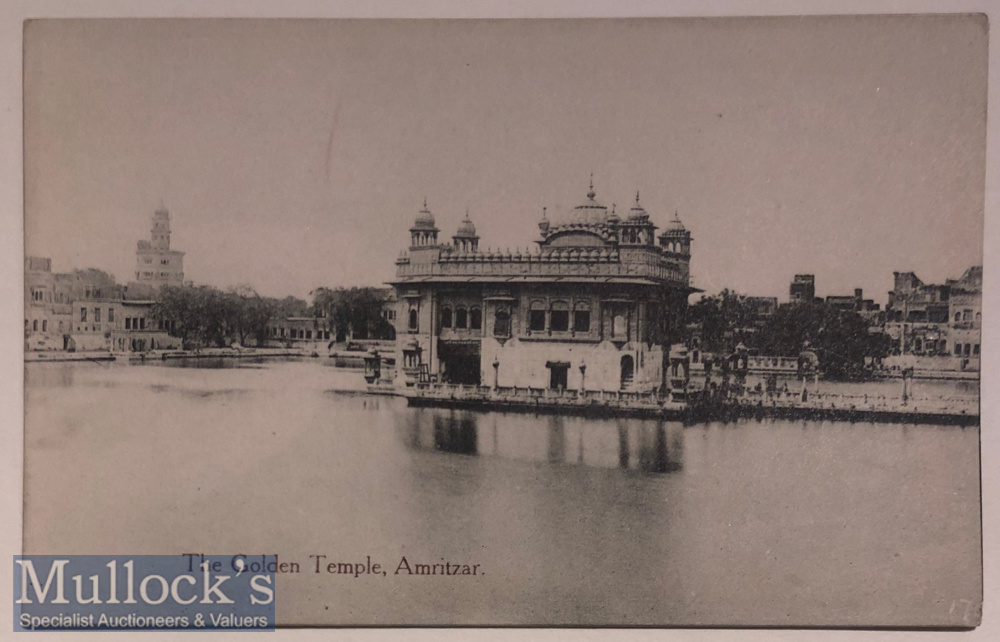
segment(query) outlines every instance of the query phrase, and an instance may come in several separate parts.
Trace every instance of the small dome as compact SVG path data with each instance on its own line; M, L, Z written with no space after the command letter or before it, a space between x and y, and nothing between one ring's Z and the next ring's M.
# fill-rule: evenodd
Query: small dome
M424 201L423 207L418 214L414 223L414 229L421 229L436 230L436 226L434 217L428 209L426 199Z
M679 218L676 209L674 216L668 223L665 229L666 232L682 232L687 230Z
M465 217L460 224L455 235L456 238L476 238L476 228L469 218L468 214L467 212Z
M643 221L648 220L648 214L640 203L638 190L636 193L635 203L631 209L628 219L631 221Z
M608 224L615 225L619 224L621 221L620 217L616 214L616 207L613 203L611 212L608 216L606 220Z

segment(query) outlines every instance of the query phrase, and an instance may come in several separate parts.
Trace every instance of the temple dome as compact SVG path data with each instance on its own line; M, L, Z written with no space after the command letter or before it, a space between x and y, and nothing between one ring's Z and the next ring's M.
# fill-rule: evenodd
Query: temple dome
M648 214L641 204L639 197L639 193L637 190L635 199L635 203L631 209L628 220L633 221L645 221L649 218Z
M670 220L664 230L666 232L683 232L687 230L679 218L677 212L675 211L674 217Z
M427 203L425 198L423 207L418 214L414 223L413 229L419 229L436 230L436 225L434 217L427 207Z
M474 238L477 236L476 232L476 228L469 218L468 213L466 213L466 217L461 222L455 235L456 238Z
M607 207L596 200L596 195L593 188L593 182L591 179L590 188L587 194L587 200L575 207L568 222L587 225L598 224L606 222L608 214Z

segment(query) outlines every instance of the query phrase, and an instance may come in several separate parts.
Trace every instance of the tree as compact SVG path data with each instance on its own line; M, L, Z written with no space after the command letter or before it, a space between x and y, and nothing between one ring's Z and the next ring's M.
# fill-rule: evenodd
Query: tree
M384 290L368 287L337 288L333 289L322 287L312 291L313 299L312 309L314 314L327 317L331 322L337 336L359 339L388 339L393 337L394 327L381 315L385 297Z
M688 307L687 322L699 324L701 329L702 345L704 349L713 352L722 352L727 353L733 350L739 341L746 340L752 343L754 339L743 336L743 331L754 327L757 316L757 307L748 300L746 296L724 289L717 295L705 297Z
M765 321L760 333L757 348L764 354L779 356L797 356L807 341L820 359L820 367L826 376L833 378L846 378L860 375L865 366L866 358L878 361L888 355L889 343L885 335L871 333L867 322L856 312L837 309L824 303L804 302L780 307L775 313Z

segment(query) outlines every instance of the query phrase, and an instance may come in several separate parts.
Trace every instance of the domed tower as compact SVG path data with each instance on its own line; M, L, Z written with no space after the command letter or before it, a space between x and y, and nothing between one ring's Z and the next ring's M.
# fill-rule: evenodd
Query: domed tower
M676 210L674 216L659 237L660 246L663 251L688 257L690 257L691 233L685 227L679 218Z
M626 220L622 222L620 226L621 230L620 245L640 245L651 246L655 245L654 240L655 226L650 222L648 214L641 204L639 192L637 190L634 204Z
M477 234L475 226L470 220L468 210L465 217L460 224L456 233L453 237L453 243L455 248L461 251L468 252L474 252L478 251L478 244L479 238Z
M415 220L413 227L410 228L411 236L411 248L435 246L437 243L437 235L439 230L436 226L434 217L428 208L426 198L423 205Z

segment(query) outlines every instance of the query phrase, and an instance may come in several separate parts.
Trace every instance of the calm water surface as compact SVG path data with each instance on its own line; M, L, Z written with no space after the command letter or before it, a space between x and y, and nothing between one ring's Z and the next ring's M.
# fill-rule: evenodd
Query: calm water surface
M407 408L403 399L363 395L360 371L331 368L324 360L255 363L210 361L133 366L73 363L26 365L25 553L277 553L282 561L300 563L301 573L278 576L277 609L281 624L578 624L971 625L981 593L978 429L930 426L767 421L689 426L654 421L610 420ZM484 575L472 577L393 576L403 555L411 563L478 563ZM390 570L387 578L315 574L311 555L327 555L326 562L374 560Z

